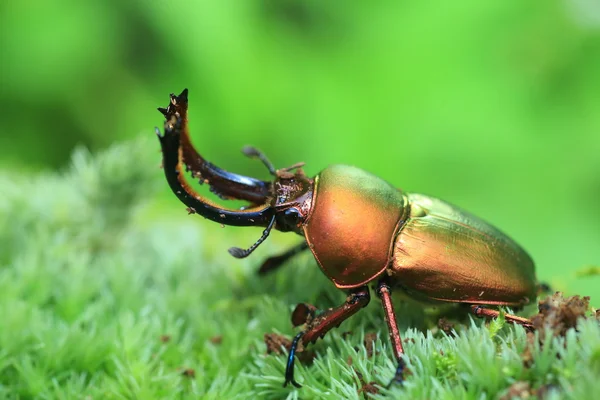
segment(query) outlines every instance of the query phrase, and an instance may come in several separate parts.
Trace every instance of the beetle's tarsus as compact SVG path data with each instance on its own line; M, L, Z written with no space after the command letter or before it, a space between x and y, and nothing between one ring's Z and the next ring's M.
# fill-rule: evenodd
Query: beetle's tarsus
M168 111L168 109L163 107L158 107L157 109L162 115L163 113L163 116L167 117Z
M402 386L404 382L404 374L406 367L406 365L402 359L398 364L395 374L394 378L390 381L386 387L387 388L389 389L392 385L397 384Z
M284 388L290 383L297 388L301 388L301 385L295 381L294 376L294 372L295 354L300 340L305 333L306 332L302 331L295 336L292 342L288 357L285 374L285 380L283 386Z
M287 377L283 385L284 389L290 382L294 387L298 388L302 388L302 385L295 381L293 377L289 380L288 381Z

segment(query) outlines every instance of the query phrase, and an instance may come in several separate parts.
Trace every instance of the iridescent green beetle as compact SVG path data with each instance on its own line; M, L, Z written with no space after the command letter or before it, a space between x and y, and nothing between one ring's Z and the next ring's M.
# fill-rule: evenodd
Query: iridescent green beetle
M468 304L475 315L493 318L500 313L488 306L524 306L536 298L536 281L533 261L520 246L500 231L478 218L441 200L420 194L404 193L383 180L359 168L341 165L330 166L313 178L306 177L299 163L288 168L276 170L263 154L249 146L242 151L248 156L260 159L270 171L274 181L264 181L224 171L204 159L191 145L187 123L187 88L178 96L171 94L170 106L158 109L166 118L164 134L157 130L162 149L165 176L173 192L188 207L188 211L225 225L266 227L260 239L248 249L231 248L229 253L238 258L246 257L266 239L272 229L285 232L292 231L304 237L304 241L296 247L263 263L259 273L272 271L298 252L310 249L322 271L339 288L349 292L344 304L317 314L314 307L301 303L292 314L292 321L296 326L306 324L306 328L295 337L289 356L284 385L290 384L300 387L293 377L294 351L301 340L305 345L315 341L368 304L370 298L368 284L374 281L377 295L381 298L398 367L395 380L401 382L404 369L403 348L391 300L391 289L398 289L419 300ZM211 190L224 199L246 200L250 204L248 208L240 209L225 208L196 193L185 180L184 169L200 182L210 185ZM507 320L531 328L530 320L512 315L506 315Z

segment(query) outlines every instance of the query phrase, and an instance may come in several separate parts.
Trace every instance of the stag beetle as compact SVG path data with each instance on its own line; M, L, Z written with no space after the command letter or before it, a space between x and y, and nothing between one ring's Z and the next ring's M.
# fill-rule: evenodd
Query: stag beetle
M164 134L156 128L162 151L164 173L172 191L188 207L188 211L224 225L265 227L261 237L249 249L229 248L230 254L238 259L248 256L266 239L272 229L300 234L305 240L287 252L267 259L258 272L263 273L274 270L295 254L309 248L323 273L340 289L347 291L348 297L341 306L318 312L313 307L305 304L298 305L291 316L294 325L307 325L294 339L289 354L284 383L300 387L294 379L294 354L300 341L305 345L315 341L367 305L370 300L368 284L374 281L376 293L381 299L397 365L394 381L402 382L405 365L403 358L404 351L391 299L392 289L397 289L418 300L457 303L464 304L476 316L491 318L498 316L500 312L489 307L506 306L521 307L536 298L536 281L533 260L519 245L494 227L474 216L441 200L421 194L403 192L382 179L356 167L344 165L330 165L313 178L306 176L302 169L303 162L277 171L263 153L252 147L244 147L243 154L261 160L273 177L273 181L265 181L225 171L204 159L195 149L190 140L187 120L188 92L186 88L179 96L171 94L168 108L158 108L165 117ZM222 198L248 201L250 207L238 209L224 207L197 193L187 182L184 175L187 170L193 178L209 185L211 190ZM505 320L532 328L531 321L508 313Z

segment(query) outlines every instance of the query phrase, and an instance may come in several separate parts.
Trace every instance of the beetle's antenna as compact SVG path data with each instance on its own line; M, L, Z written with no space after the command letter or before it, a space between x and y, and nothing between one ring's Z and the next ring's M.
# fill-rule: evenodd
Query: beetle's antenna
M262 236L251 246L246 250L236 247L232 247L228 250L230 254L236 258L244 258L251 254L260 244L266 240L270 233L274 225L275 221L275 216L274 214L267 228L263 232Z
M292 170L301 168L307 163L303 162L300 162L296 163L291 166L284 168L280 169L279 171L285 172L289 172Z
M242 153L247 156L251 158L257 158L266 166L269 171L270 175L276 176L276 171L273 165L263 152L252 146L244 146L242 149Z

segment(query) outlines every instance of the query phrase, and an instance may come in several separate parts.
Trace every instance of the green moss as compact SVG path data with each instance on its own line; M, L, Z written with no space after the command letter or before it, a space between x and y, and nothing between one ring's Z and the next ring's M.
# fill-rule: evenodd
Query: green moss
M360 380L385 384L392 378L395 368L379 303L375 298L367 308L312 347L318 354L311 365L297 364L296 377L305 386L299 390L282 387L285 355L266 355L262 337L266 332L294 333L288 318L295 303L307 301L325 307L340 303L344 297L321 274L309 255L301 256L270 277L260 278L254 273L261 258L282 248L281 238L271 238L255 256L243 261L233 260L225 250L233 244L252 241L244 230L224 229L183 212L172 215L148 201L158 189L167 190L159 169L155 143L144 140L114 147L94 158L82 150L75 153L71 168L61 174L30 176L0 173L0 244L0 398L38 398L151 399L316 398L320 399L363 398ZM487 327L480 320L456 328L456 337L408 328L410 321L425 319L413 305L397 305L411 373L404 386L381 390L375 397L448 399L461 398L494 398L505 393L514 382L526 381L534 389L552 386L547 398L588 399L600 390L600 328L595 320L582 321L576 331L541 345L535 340L530 344L533 362L525 368L522 357L528 344L525 331L498 320ZM367 332L377 332L373 354L369 354L362 343Z

